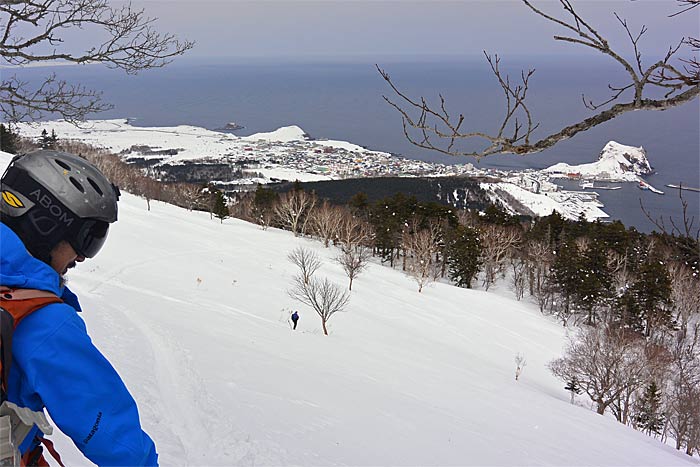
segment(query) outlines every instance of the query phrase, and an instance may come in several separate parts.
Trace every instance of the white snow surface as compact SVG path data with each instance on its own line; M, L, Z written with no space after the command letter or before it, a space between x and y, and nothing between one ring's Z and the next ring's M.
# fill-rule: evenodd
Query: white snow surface
M646 152L643 147L626 146L611 140L605 146L596 162L578 165L571 165L564 163L559 163L547 168L542 172L553 174L560 174L579 173L583 179L594 179L616 181L628 181L632 182L639 181L641 175L646 175L652 173L652 169L646 157Z
M150 213L142 199L124 193L118 219L102 252L68 273L70 287L80 296L85 320L93 340L121 374L138 403L144 428L156 441L161 465L221 466L226 465L396 466L403 465L682 466L698 462L656 440L590 410L590 402L580 395L573 406L563 384L551 375L546 364L561 354L566 329L542 316L531 303L519 302L498 294L437 283L418 293L416 284L401 272L375 263L354 281L348 310L331 317L329 337L322 334L319 317L310 309L292 301L286 292L296 271L286 255L299 245L317 252L324 262L317 274L345 287L348 280L333 259L339 251L277 229L265 230L237 219L213 220L207 215L152 201ZM57 432L53 437L67 465L90 465L66 437ZM514 381L515 356L521 352L528 362L519 381ZM291 330L288 319L294 308L301 314L298 330ZM0 164L8 164L10 156L0 154Z
M124 119L113 119L109 120L88 120L77 126L64 120L33 123L20 123L17 128L23 136L36 138L41 135L42 130L46 129L49 133L53 130L63 138L77 140L118 153L129 149L135 145L146 145L154 149L178 149L178 154L168 158L168 162L200 159L205 157L218 158L228 155L244 153L246 146L254 142L262 142L281 143L310 141L305 131L297 125L286 126L270 132L257 133L249 136L240 137L230 133L210 130L198 126L181 125L173 127L139 127L131 125ZM357 152L368 152L365 148L349 142L330 140L313 140L314 145L345 149Z
M534 215L542 217L549 215L556 211L565 218L576 221L582 213L586 220L593 222L598 219L604 219L610 216L601 209L602 204L595 199L593 194L584 192L556 191L536 193L522 188L512 183L500 182L496 183L481 183L480 187L486 191L492 199L500 201L503 205L508 206L509 201L502 196L501 192L506 193L531 211Z
M280 128L272 132L261 133L257 133L250 136L242 137L241 140L252 141L257 141L261 140L266 141L284 142L293 141L302 141L308 139L303 129L295 125Z

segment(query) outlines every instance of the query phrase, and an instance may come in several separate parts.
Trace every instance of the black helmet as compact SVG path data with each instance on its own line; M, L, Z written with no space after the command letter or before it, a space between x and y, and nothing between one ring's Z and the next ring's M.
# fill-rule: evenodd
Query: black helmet
M0 203L0 219L20 237L31 254L50 264L50 251L62 240L67 240L79 255L87 257L95 256L106 240L109 224L117 220L117 203L119 196L119 189L110 183L100 171L86 160L68 153L51 150L38 150L14 158L2 177L1 183L2 199Z

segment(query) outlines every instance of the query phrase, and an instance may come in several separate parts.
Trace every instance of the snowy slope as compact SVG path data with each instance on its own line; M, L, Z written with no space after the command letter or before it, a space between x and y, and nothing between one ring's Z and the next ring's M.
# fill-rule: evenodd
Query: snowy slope
M567 175L565 174L576 173L585 179L593 179L623 181L639 181L641 175L647 175L652 173L652 169L646 157L646 152L643 147L636 147L623 145L614 141L609 141L601 152L597 161L589 164L571 165L564 163L556 164L542 171L546 173Z
M157 443L162 465L407 465L696 465L686 455L583 407L570 405L562 384L550 375L545 364L558 356L566 338L562 327L542 317L533 306L489 293L436 284L417 294L417 285L399 271L375 264L355 281L348 310L329 321L331 336L323 336L317 315L292 301L286 293L295 270L285 256L300 244L318 252L325 264L317 273L345 286L347 280L333 259L335 250L275 229L264 231L240 220L212 221L207 213L193 213L153 201L150 213L144 201L125 193L120 204L120 220L114 226L103 252L70 272L70 286L81 296L85 319L93 339L120 372L139 403L144 426ZM57 435L57 443L68 465L87 465L68 440ZM515 354L523 352L528 362L520 381L514 381ZM294 307L302 314L297 332L290 329L287 319Z

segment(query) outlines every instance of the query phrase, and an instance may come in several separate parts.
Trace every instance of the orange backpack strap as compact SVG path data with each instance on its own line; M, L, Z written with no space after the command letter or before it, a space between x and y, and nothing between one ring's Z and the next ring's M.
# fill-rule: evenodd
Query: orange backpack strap
M6 394L7 384L12 357L11 346L12 348L12 336L15 329L22 319L38 309L49 304L62 302L61 298L50 292L33 289L14 289L3 286L0 286L0 315L1 319L0 330L0 374L3 399Z

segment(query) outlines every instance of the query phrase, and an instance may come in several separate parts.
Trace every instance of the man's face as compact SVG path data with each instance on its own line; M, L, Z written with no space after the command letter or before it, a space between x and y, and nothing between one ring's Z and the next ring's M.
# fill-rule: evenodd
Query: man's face
M57 244L51 252L51 267L61 276L65 275L68 270L76 265L77 262L84 262L85 257L78 255L70 244L66 241L62 241Z

